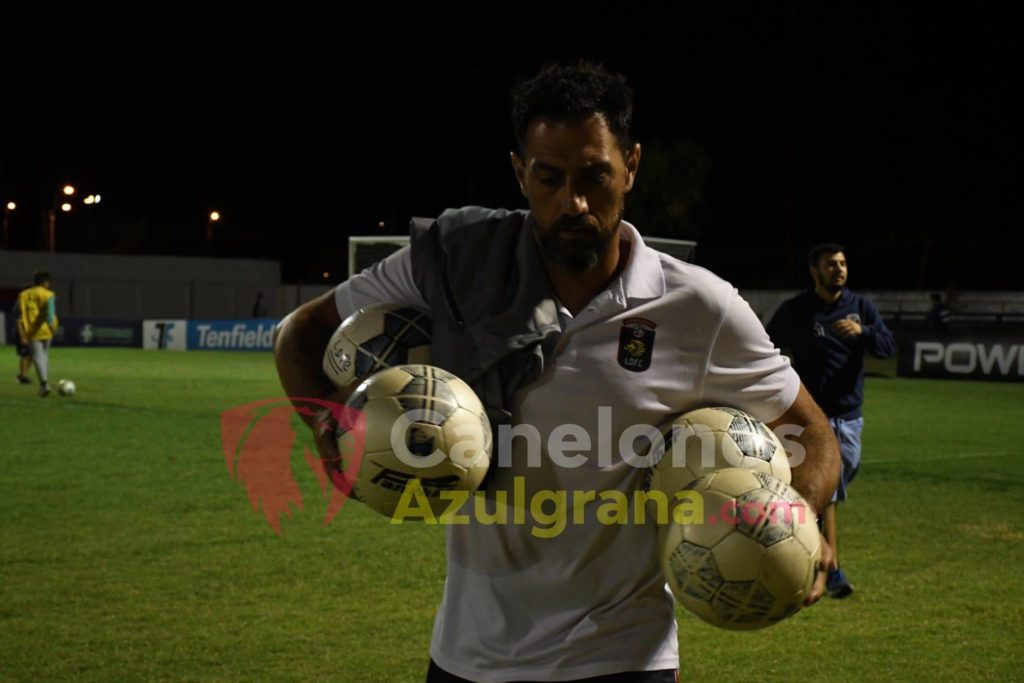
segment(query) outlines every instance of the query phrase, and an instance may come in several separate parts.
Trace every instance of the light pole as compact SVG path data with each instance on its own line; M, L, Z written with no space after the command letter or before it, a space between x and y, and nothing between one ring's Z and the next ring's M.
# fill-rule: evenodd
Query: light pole
M53 201L48 214L49 232L49 252L55 253L55 232L58 201L62 194L69 197L75 193L75 188L70 185L65 185L61 188L58 188L55 192ZM67 212L71 211L72 206L69 202L65 201L59 207L63 212Z
M218 211L212 211L208 217L208 221L206 235L207 251L208 255L212 255L213 229L214 224L220 220L221 216Z
M6 203L3 216L2 225L3 249L9 249L9 231L10 215L16 208L16 202L10 201Z

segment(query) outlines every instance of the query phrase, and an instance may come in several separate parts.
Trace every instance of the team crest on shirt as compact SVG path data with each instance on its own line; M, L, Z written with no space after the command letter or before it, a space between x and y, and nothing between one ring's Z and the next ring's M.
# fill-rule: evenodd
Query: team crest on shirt
M644 372L650 367L654 345L656 324L652 321L640 318L631 318L624 321L620 333L620 342L618 352L618 363L627 370L634 372Z

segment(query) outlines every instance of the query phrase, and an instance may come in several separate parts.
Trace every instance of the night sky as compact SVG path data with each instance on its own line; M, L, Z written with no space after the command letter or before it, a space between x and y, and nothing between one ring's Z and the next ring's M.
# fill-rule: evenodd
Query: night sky
M217 255L281 259L286 281L316 281L326 269L334 281L344 268L348 234L403 233L409 217L469 203L513 207L522 206L507 160L512 141L507 92L517 79L549 61L586 57L626 73L636 92L635 135L653 160L660 150L687 149L686 163L701 161L703 171L674 167L680 178L645 179L643 160L638 183L653 187L646 196L699 180L683 232L699 242L698 260L743 288L805 285L804 253L811 243L836 240L848 245L853 288L1024 289L1016 262L1021 246L1020 158L1019 57L1009 17L978 13L937 15L904 8L841 7L798 2L738 4L703 2L636 17L550 16L509 5L508 26L501 32L456 30L454 20L409 34L372 22L341 24L314 15L201 21L196 17L142 18L134 31L89 30L65 23L44 50L36 33L7 44L3 142L0 152L0 198L20 205L11 218L12 248L43 248L44 215L58 184L69 182L104 201L58 218L58 250L203 255L208 211L221 211L214 248Z

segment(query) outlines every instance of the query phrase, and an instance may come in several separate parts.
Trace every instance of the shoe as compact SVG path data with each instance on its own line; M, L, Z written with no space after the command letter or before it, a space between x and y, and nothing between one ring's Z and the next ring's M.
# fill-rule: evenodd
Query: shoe
M22 375L17 375L17 380L20 384L24 385L27 384L31 384L31 380L27 377Z
M46 383L39 389L39 395L42 399L50 395L50 388Z
M827 577L826 586L828 595L835 599L842 599L847 597L853 593L853 588L846 578L841 569L829 570Z

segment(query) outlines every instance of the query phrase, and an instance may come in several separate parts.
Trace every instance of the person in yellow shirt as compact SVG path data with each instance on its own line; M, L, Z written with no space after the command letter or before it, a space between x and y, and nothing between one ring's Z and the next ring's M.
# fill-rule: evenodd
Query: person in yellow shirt
M22 342L27 345L40 382L39 396L46 397L50 392L48 381L48 354L51 341L58 327L55 303L55 295L50 288L50 274L46 272L36 272L33 277L34 286L23 290L18 296L18 308L20 312L18 323L18 332Z

